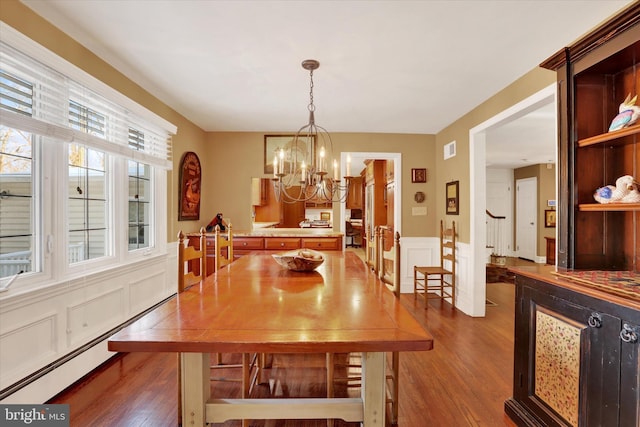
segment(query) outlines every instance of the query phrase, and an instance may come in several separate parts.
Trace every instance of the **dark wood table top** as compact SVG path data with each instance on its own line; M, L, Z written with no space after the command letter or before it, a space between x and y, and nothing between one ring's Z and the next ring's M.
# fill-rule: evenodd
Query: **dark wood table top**
M112 351L133 352L239 352L301 353L342 352L425 351L433 348L433 339L359 258L352 252L326 251L324 263L312 273L293 272L281 267L268 253L245 255L200 283L191 287L117 333L108 340L108 349Z

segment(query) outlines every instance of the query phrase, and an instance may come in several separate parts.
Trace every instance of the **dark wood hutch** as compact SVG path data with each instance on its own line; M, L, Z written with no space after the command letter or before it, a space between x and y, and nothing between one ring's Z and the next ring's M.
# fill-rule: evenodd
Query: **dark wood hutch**
M608 132L609 126L625 96L640 94L640 2L635 3L571 46L562 50L540 65L557 72L559 120L557 237L556 248L557 267L516 268L516 300L513 397L505 401L505 412L520 426L640 426L640 360L639 356L640 306L640 204L598 204L593 197L594 190L607 185L614 185L618 177L629 174L640 180L640 122L618 131Z

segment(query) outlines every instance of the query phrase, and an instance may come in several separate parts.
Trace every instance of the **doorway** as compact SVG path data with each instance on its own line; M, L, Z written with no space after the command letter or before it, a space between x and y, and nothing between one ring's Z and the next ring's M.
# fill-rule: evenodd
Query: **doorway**
M552 102L557 105L556 93L557 85L553 84L484 122L471 129L469 133L470 190L470 247L468 277L464 278L469 289L466 290L470 297L469 301L464 302L464 307L460 307L464 312L472 316L481 317L485 316L486 306L486 202L487 195L486 182L486 156L487 130L509 121L515 116L522 116L525 112L534 110L545 103Z
M394 171L402 171L401 153L360 152L342 152L340 164L342 176L345 176L346 170L347 158L351 156L351 174L359 174L361 164L364 169L364 161L369 159L374 160L394 160ZM395 182L394 213L394 230L402 235L402 214L401 210L402 202L402 180L398 178ZM340 203L340 231L345 233L346 211L346 203Z

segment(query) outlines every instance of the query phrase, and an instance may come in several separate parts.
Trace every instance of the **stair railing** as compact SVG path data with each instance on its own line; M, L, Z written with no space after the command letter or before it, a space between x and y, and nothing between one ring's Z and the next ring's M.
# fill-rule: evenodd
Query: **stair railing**
M486 210L486 246L492 250L491 257L502 257L506 256L506 249L508 245L506 239L506 217L494 215L490 211Z

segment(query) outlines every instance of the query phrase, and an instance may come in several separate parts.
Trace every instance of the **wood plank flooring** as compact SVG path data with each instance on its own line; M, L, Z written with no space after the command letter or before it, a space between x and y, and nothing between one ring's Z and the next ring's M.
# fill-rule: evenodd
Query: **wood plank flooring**
M487 298L496 305L488 305L486 318L472 318L436 300L430 300L428 310L424 310L424 300L419 297L415 301L412 294L402 294L401 301L434 336L434 351L401 353L399 426L410 427L515 426L504 413L503 403L511 394L512 385L514 310L514 286L509 283L489 283L487 287ZM132 353L117 356L49 402L70 404L72 426L177 426L177 378L175 354ZM270 375L270 385L259 385L254 392L256 396L324 396L326 388L324 365L324 355L275 355ZM249 425L267 427L326 426L326 420L269 421L255 420ZM214 396L239 391L237 383L213 382L212 389ZM351 395L359 393L358 389L337 388L336 394ZM242 425L239 421L230 421L215 426L233 427ZM356 425L338 421L335 426L343 427ZM230 370L228 376L238 375Z

